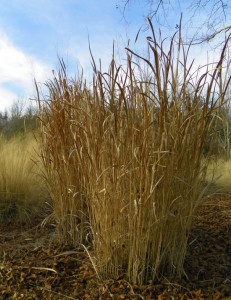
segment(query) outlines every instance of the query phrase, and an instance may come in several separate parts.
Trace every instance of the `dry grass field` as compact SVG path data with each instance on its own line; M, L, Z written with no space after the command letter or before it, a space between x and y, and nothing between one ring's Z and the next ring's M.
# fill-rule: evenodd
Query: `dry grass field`
M41 213L41 208L48 193L42 170L42 165L38 155L39 150L39 146L32 133L24 136L17 136L7 139L2 136L0 139L0 213L0 223L18 222L22 225L29 222L37 215Z
M218 158L215 164L214 162L209 166L207 175L207 179L210 183L212 182L216 192L229 193L231 192L231 161L230 159L226 159Z

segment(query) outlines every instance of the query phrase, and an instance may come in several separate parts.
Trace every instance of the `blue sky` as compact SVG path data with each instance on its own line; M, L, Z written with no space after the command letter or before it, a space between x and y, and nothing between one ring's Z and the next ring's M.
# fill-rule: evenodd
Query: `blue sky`
M18 99L27 99L35 96L34 77L38 82L43 82L52 77L52 70L58 68L58 56L62 57L67 64L70 74L74 75L77 71L77 65L83 67L86 77L90 78L91 74L90 56L88 48L88 36L90 40L92 51L97 62L100 57L104 66L108 65L111 58L113 39L115 42L117 54L122 59L125 53L124 49L129 38L134 41L137 32L141 26L145 27L145 15L149 8L145 1L136 1L126 10L126 21L121 12L123 4L121 0L88 0L84 1L76 0L1 0L0 5L0 111L9 106ZM165 18L161 19L164 33L169 34L173 32L178 21L181 11L189 6L188 1L182 1L181 5L169 7L165 14ZM207 54L199 48L194 53L202 62ZM146 41L141 37L140 43L133 47L143 51ZM190 35L195 28L185 21L189 30L184 33ZM206 10L200 12L199 18L203 19L206 14ZM144 32L142 36L147 36L149 32ZM160 27L155 23L155 28Z

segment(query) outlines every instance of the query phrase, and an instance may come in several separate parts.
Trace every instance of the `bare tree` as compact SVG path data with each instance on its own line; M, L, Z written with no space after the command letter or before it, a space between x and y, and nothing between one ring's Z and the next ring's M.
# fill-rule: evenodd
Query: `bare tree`
M178 10L179 12L183 14L184 19L187 19L187 25L195 28L195 32L190 41L196 44L213 41L217 37L222 33L224 33L228 36L231 31L231 4L230 0L191 0L185 3L179 0L146 0L146 4L148 4L147 16L151 19L155 18L158 22L162 22L160 20L164 18L164 23L167 23L167 12L172 9ZM129 5L132 5L136 0L126 0L124 1L120 1L122 8L124 16L126 16L126 13L129 9ZM199 14L203 14L200 18L200 24L198 24L198 18L196 18ZM182 5L188 2L188 5Z

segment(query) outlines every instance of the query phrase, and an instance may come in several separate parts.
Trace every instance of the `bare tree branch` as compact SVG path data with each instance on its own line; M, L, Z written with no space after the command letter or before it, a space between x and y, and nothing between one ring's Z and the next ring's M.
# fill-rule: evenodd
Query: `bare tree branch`
M230 32L231 28L230 20L229 18L231 14L231 5L229 0L191 0L191 3L188 8L184 13L184 15L190 15L188 21L191 21L191 24L197 25L198 29L197 36L195 40L194 38L193 44L201 44L205 42L209 42L219 36L219 34L224 33ZM145 0L149 5L149 12L147 12L147 16L151 19L155 17L158 22L158 18L161 14L165 14L166 10L175 5L175 0ZM124 13L128 6L128 4L132 4L136 0L124 0ZM197 24L195 20L199 13L201 13L202 17L200 21L200 25ZM202 33L207 27L207 34ZM206 16L203 22L203 15L207 15ZM179 12L181 12L180 9L180 3L179 6Z
M208 35L205 36L193 41L193 42L189 43L192 45L196 45L201 44L205 42L210 42L212 40L221 33L229 33L227 32L231 31L231 26L227 26L225 27L213 32L212 34Z

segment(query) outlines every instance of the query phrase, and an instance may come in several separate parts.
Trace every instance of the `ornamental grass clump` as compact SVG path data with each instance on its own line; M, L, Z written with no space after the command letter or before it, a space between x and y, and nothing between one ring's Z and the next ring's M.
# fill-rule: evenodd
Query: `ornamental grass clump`
M144 58L127 48L127 67L118 66L113 58L108 72L98 71L93 58L94 73L93 88L88 88L82 79L76 81L68 79L63 62L61 70L53 80L47 83L50 94L48 102L40 100L42 128L42 155L53 199L54 211L60 236L64 242L87 246L90 241L92 248L89 254L100 279L126 273L130 281L138 284L157 279L160 274L180 276L183 272L183 266L193 214L202 200L207 161L203 154L208 134L213 138L210 128L214 113L225 101L225 95L230 78L221 88L223 62L228 41L223 48L220 59L211 71L207 68L197 79L192 74L192 64L188 65L187 61L189 49L184 46L181 39L181 31L172 37L167 52L163 41L158 41L150 21L152 36L147 39L149 56Z

